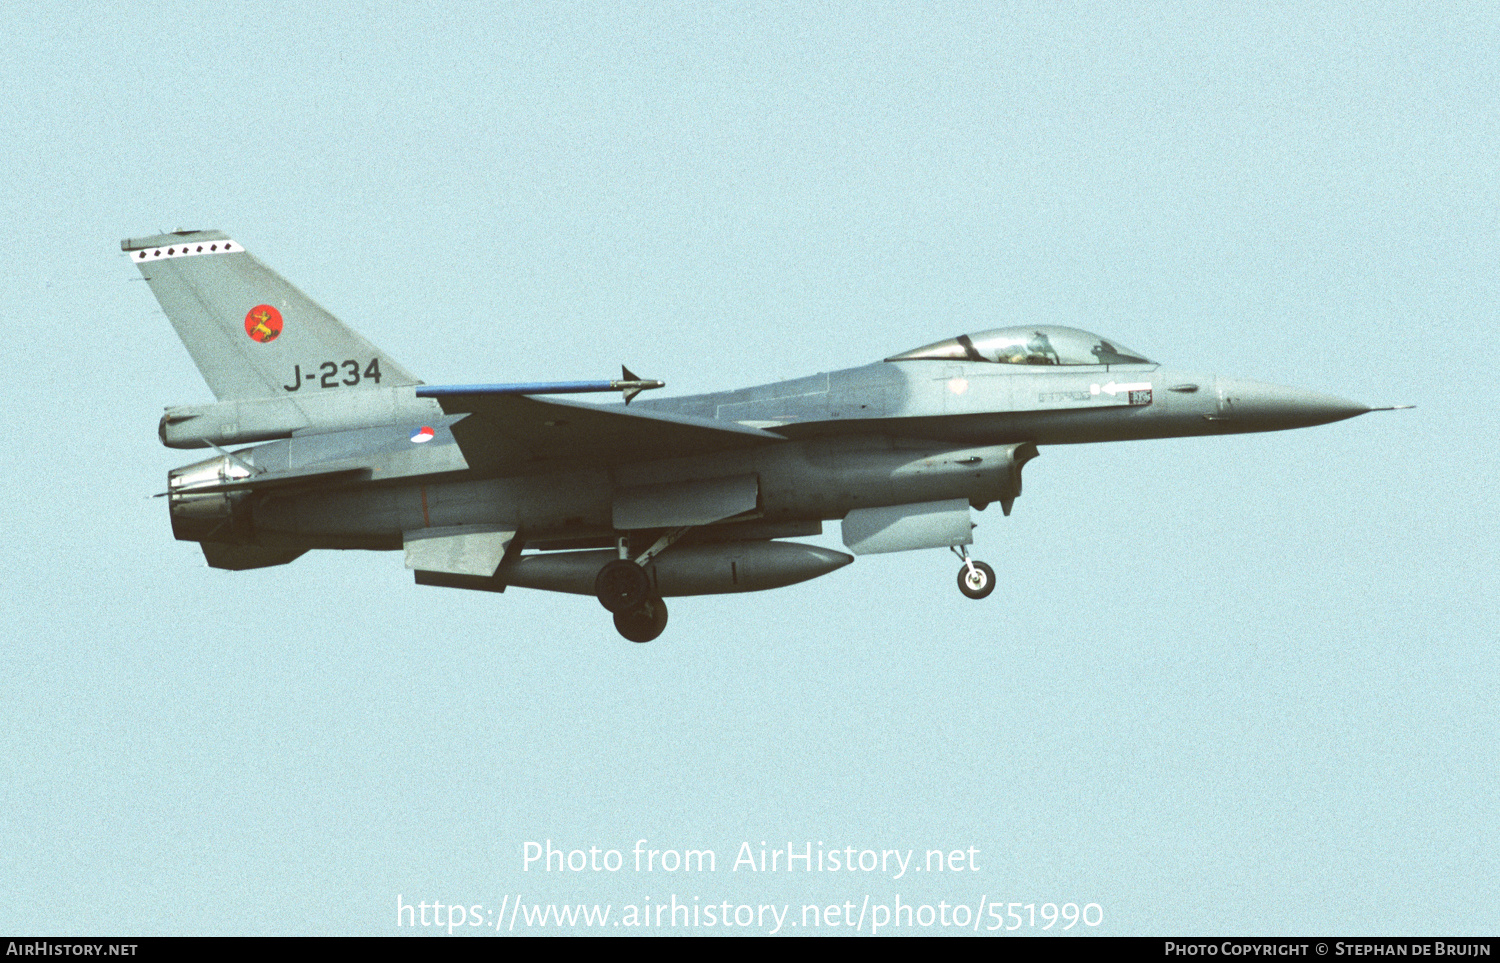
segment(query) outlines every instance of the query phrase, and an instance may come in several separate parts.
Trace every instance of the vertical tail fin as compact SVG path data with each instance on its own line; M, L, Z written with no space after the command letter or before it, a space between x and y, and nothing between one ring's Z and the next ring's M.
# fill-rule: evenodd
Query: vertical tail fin
M294 286L245 251L244 247L218 231L194 231L123 240L121 245L139 269L213 392L220 401L286 396L296 391L332 389L354 390L422 383L392 358L336 319Z

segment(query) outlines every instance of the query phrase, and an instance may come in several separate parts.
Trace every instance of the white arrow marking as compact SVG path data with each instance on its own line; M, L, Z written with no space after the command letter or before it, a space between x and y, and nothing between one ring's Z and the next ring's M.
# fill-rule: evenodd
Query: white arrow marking
M1096 396L1101 393L1106 393L1113 397L1119 393L1137 390L1150 390L1152 387L1151 383L1125 383L1119 384L1110 382L1102 386L1097 384L1091 385L1091 394Z

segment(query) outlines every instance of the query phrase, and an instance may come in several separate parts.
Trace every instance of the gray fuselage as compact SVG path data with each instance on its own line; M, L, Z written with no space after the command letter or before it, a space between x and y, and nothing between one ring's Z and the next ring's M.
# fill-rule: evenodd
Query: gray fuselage
M748 521L767 525L838 520L854 509L962 498L979 508L999 499L1007 508L1020 489L1020 468L1037 446L1276 430L1340 420L1368 410L1365 406L1312 392L1197 374L1169 372L1156 365L1017 366L955 360L914 360L886 362L728 392L635 402L634 408L761 428L788 440L753 448L577 469L523 449L478 471L462 459L449 427L459 421L407 387L327 398L326 405L343 426L322 427L299 405L296 425L278 426L277 415L234 414L261 435L292 434L235 454L253 470L368 470L345 483L258 493L253 499L221 495L222 509L173 512L179 538L241 540L279 549L342 548L397 549L412 530L467 525L505 525L532 544L602 544L617 533L614 511L620 493L705 479L754 476L759 483L758 509ZM408 436L423 425L437 425L437 438L417 449ZM221 522L232 501L238 518L233 526ZM234 431L218 431L214 442L236 440Z

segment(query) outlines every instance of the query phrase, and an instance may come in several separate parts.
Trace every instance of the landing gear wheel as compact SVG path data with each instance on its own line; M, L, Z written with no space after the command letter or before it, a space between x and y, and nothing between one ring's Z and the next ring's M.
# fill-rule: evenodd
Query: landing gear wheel
M659 598L649 598L633 608L614 614L614 623L620 634L629 641L640 643L649 642L660 636L666 627L668 616L666 604Z
M605 609L613 613L621 613L636 607L648 599L650 592L649 579L644 569L629 560L614 560L605 565L598 573L595 584L596 595Z
M958 573L958 586L964 595L972 599L981 599L987 597L995 589L996 579L993 569L983 562L972 561L972 573L967 563Z

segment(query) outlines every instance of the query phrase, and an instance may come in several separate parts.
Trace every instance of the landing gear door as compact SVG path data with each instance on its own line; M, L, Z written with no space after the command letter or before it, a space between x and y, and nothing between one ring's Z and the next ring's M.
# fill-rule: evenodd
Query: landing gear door
M969 502L965 499L950 500L855 510L850 512L842 522L843 543L856 555L872 554L932 548L949 548L972 543L972 527Z

